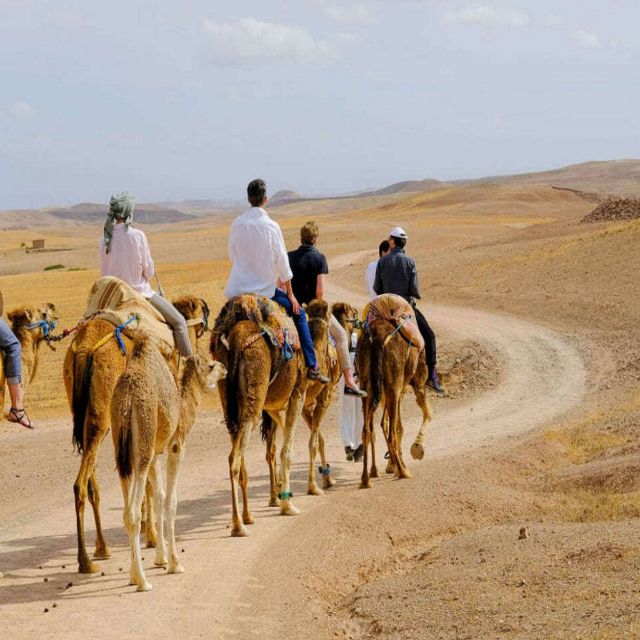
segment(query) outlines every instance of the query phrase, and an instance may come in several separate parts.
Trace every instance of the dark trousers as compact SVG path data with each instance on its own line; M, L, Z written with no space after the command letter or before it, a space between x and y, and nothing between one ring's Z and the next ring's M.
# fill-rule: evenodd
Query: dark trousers
M425 350L426 360L430 375L437 362L436 343L435 335L423 314L421 312L414 304L413 307L416 317L417 324L420 332L425 342Z
M305 311L301 308L300 312L294 316L292 305L287 295L277 288L272 300L284 308L288 315L291 316L297 329L302 349L307 367L311 368L315 368L317 364L313 341L308 326Z

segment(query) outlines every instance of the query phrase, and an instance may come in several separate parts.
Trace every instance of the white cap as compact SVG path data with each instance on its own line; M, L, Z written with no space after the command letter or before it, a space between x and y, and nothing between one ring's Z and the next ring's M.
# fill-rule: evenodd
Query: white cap
M390 232L389 234L391 237L395 237L405 239L407 239L407 235L405 231L400 227L393 227Z

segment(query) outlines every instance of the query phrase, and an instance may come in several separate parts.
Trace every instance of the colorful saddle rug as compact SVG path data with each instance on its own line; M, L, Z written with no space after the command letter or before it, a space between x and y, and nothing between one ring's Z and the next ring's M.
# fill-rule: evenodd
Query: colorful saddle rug
M123 333L127 334L127 328L144 330L172 349L174 348L173 332L160 313L142 296L120 279L110 276L105 276L96 281L90 291L84 315L85 320L97 317L105 320L116 326L125 324L133 315L137 315L138 319L128 324Z
M392 324L410 344L416 346L420 351L425 347L424 340L419 330L413 308L405 299L400 296L393 294L383 294L371 300L365 308L363 314L363 319L366 326L371 326L379 321L384 320Z
M283 348L286 343L295 350L300 350L299 337L293 320L280 305L265 297L248 294L230 298L221 310L215 322L212 337L214 345L220 336L227 338L236 323L245 320L250 320L258 326L274 347Z

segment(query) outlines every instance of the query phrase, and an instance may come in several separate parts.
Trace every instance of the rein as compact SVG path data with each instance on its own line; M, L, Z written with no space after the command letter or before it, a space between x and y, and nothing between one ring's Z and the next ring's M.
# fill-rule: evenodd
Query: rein
M53 341L59 341L60 338L52 335L53 330L56 328L56 322L53 320L47 320L43 319L23 326L29 330L33 330L42 329L43 338L51 350L56 351L55 347L50 343Z
M131 323L140 319L138 314L133 314L128 319L128 320L115 327L114 330L106 335L93 345L89 351L91 356L99 349L106 344L113 338L115 339L123 356L127 356L126 346L122 338L122 332ZM71 345L72 352L77 353L77 346L74 340ZM78 328L75 326L74 330Z

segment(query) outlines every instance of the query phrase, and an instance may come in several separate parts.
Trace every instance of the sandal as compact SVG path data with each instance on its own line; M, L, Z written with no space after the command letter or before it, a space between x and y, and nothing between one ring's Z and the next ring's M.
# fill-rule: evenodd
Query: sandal
M26 413L25 409L17 409L12 406L6 418L11 422L18 424L26 428L31 429L35 429Z

